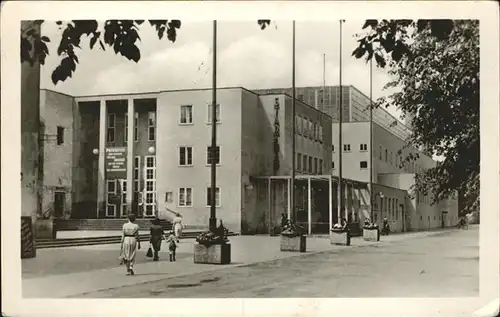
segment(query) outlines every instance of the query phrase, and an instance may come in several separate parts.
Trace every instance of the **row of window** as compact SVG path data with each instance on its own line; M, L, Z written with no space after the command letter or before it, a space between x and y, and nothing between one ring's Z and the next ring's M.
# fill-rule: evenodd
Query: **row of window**
M179 124L193 124L193 106L191 105L181 105L180 108L180 113ZM211 123L212 121L212 104L208 104L207 107L207 123ZM220 104L216 104L216 122L220 123Z
M177 207L193 207L193 188L189 187L178 188ZM221 204L221 192L219 187L217 187L215 193L215 206L220 208ZM209 207L211 206L211 198L212 188L208 187L206 190L206 206ZM174 201L173 192L167 192L165 196L165 200L167 203L171 203Z
M178 161L180 166L193 166L193 146L180 146L179 149L178 156L179 160ZM207 146L206 153L206 164L208 165L212 164L213 159L218 166L221 162L220 147L216 145L215 152L215 156L212 152L212 146Z
M107 143L114 143L116 138L116 113L108 113L107 118L107 128L106 132L107 136ZM156 112L150 111L148 114L148 141L155 141L156 137ZM139 136L138 129L139 113L135 111L134 116L134 142L138 142ZM124 120L124 142L128 142L128 113L125 113Z
M381 144L379 147L379 154L378 156L379 160L384 161L390 165L400 168L403 162L403 155L395 154L391 151L388 151L388 149L383 147ZM419 173L423 171L423 170L416 162L412 161L407 164L403 164L403 170L406 172Z
M440 221L442 220L442 216L440 214L438 217L439 222ZM433 218L434 222L436 220L436 216L434 214ZM429 221L431 220L429 215L427 218L428 222ZM423 217L421 214L420 219L422 221L423 221Z
M426 193L425 193L418 191L417 190L416 197L417 203L422 204L426 204L430 205L431 203L431 196Z
M296 133L298 134L311 139L318 142L323 143L323 126L310 120L310 119L300 116L295 116Z
M323 160L321 159L312 157L304 154L298 153L297 154L296 165L296 169L297 171L311 174L319 174L319 175L323 174Z
M360 161L360 169L367 169L368 167L368 162L366 161ZM333 161L331 166L333 170L334 168L335 170L335 164Z
M351 152L351 144L343 144L343 151L346 152ZM367 150L367 144L363 144L365 143L359 145L359 151L362 152L366 152ZM335 147L336 146L332 145L332 152L335 152Z
M381 199L377 197L377 198L374 199L374 209L378 209L380 203L381 218L386 218L389 220L399 220L399 198L385 197Z

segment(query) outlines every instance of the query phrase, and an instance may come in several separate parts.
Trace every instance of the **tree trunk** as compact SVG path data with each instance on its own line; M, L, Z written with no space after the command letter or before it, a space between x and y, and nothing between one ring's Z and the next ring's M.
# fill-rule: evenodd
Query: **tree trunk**
M39 101L40 89L40 64L37 62L31 65L27 62L21 63L21 185L22 189L21 196L22 200L21 205L22 216L30 216L33 223L37 216L37 211L40 207L39 190L39 147L40 105ZM40 33L40 24L35 25L34 21L21 21L21 32L27 28L31 27Z

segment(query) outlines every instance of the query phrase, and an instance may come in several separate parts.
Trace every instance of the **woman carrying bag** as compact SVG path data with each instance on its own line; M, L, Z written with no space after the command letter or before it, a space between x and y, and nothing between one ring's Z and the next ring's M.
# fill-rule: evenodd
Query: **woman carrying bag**
M164 231L159 218L156 217L152 222L152 224L150 228L150 247L146 255L148 257L153 257L153 261L158 261L159 259L159 252L161 248L161 243L164 238Z

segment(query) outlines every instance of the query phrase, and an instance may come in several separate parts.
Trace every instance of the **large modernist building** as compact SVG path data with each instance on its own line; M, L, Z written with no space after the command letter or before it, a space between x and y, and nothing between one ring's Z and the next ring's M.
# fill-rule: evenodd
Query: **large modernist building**
M343 87L344 102L343 147L338 146L338 123L337 116L338 87L328 87L324 99L320 99L320 87L297 88L299 96L296 108L296 118L292 118L292 100L287 89L252 91L241 88L220 88L217 93L217 155L211 158L211 90L180 90L149 93L74 97L47 90L41 90L41 119L45 138L43 167L44 185L43 208L62 218L121 218L131 211L143 217L168 217L171 211L180 212L188 225L207 226L209 216L210 162L217 161L217 183L216 200L217 214L231 230L244 233L266 233L278 224L281 213L292 213L313 233L327 230L341 216L354 223L359 223L368 215L371 203L369 189L370 160L373 160L373 207L375 220L380 223L385 216L396 230L418 230L449 225L456 220L456 202L450 200L431 207L428 197L422 194L410 195L415 173L436 163L423 154L418 161L400 168L399 164L404 156L397 153L411 131L382 109L374 110L373 145L370 141L369 113L366 109L369 99L353 87ZM339 150L343 151L343 172L345 191L345 210L338 209L337 184ZM295 193L296 211L291 211L292 131L294 123L296 128L296 172ZM419 151L406 147L404 151ZM373 146L373 156L368 155Z
M210 164L213 159L217 161L217 214L231 230L241 231L242 219L254 204L251 198L252 177L279 175L289 175L291 170L291 150L292 127L291 98L285 94L259 95L242 88L218 89L217 130L217 157L210 156L211 126L211 90L168 91L144 94L73 97L46 90L41 91L41 114L46 138L44 149L44 209L52 209L56 217L75 218L113 218L125 216L130 211L146 217L163 216L170 211L181 212L187 224L207 224L209 214ZM328 115L299 101L295 111L309 123L310 134L297 145L297 150L303 153L309 174L331 174L332 121Z

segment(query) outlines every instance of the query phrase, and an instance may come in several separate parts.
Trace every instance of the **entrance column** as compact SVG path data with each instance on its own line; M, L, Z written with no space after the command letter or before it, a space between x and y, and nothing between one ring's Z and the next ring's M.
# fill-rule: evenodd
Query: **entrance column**
M127 172L127 183L126 204L127 202L126 210L127 214L131 213L132 209L133 191L134 190L133 183L134 156L133 150L134 148L134 123L135 119L134 114L134 102L133 98L127 98L127 121L126 123L128 128L127 135Z
M308 176L308 234L311 235L312 231L312 208L311 199L312 201L311 192L311 176Z
M351 183L351 189L349 194L351 198L351 218L354 223L355 220L356 207L355 204L355 187L354 183Z
M105 180L105 166L106 144L106 127L107 117L106 100L100 100L99 132L99 145L98 152L99 150L98 162L97 185L98 185L97 196L97 203L96 218L99 218L100 211L103 210L105 214L106 205Z
M330 175L328 180L329 190L329 230L333 228L333 203L332 198L333 200L332 189L332 176Z

